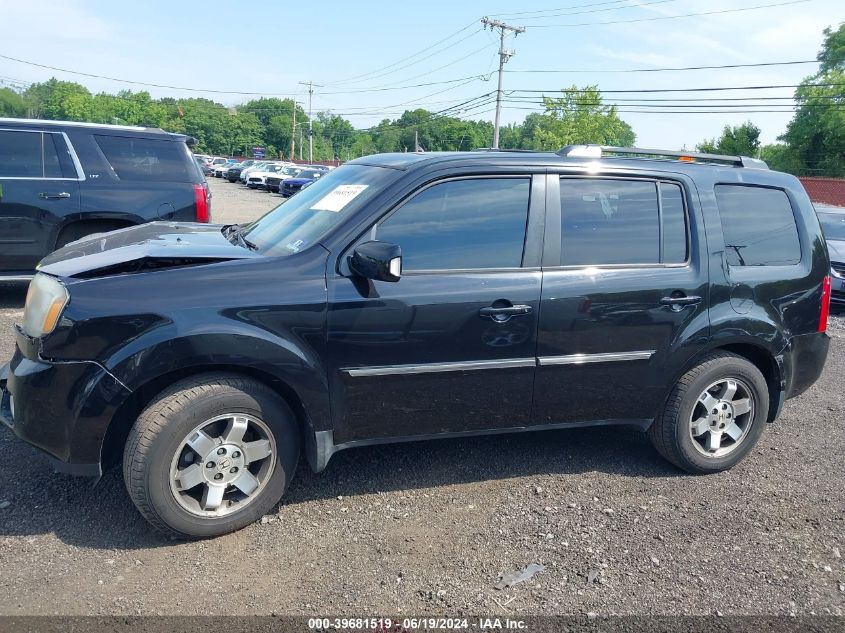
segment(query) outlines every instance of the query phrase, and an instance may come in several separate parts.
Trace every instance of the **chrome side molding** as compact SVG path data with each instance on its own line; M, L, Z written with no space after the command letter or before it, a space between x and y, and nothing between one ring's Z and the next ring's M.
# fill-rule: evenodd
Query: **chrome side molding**
M574 365L578 364L648 360L655 354L655 350L613 353L583 354L495 360L469 361L457 362L351 368L340 369L343 373L351 377L360 377L415 374L499 369L541 366Z
M536 365L536 358L519 358L517 359L489 360L461 362L404 365L342 369L341 371L352 377L417 374L447 372L526 367L532 367Z
M538 365L543 366L568 365L572 365L592 363L617 362L625 361L648 360L654 355L656 350L645 350L639 351L614 353L580 354L557 356L547 356L538 358Z

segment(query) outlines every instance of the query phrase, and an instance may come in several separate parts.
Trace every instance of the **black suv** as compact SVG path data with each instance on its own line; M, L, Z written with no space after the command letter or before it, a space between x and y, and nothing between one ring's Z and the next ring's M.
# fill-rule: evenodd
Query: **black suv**
M30 279L37 262L53 250L85 236L157 220L209 222L210 196L205 181L187 146L188 137L164 132L159 129L40 120L0 119L0 281Z
M154 526L184 538L217 535L253 522L277 503L292 478L301 452L318 472L338 450L369 444L489 433L624 424L647 430L657 450L673 464L695 474L729 469L747 455L787 399L803 392L820 376L828 351L829 261L818 219L799 181L748 158L580 146L553 153L485 152L377 155L354 160L327 175L248 227L153 223L77 242L45 258L31 284L14 357L0 373L1 415L18 436L48 452L61 470L96 476L122 457L126 485L139 510Z

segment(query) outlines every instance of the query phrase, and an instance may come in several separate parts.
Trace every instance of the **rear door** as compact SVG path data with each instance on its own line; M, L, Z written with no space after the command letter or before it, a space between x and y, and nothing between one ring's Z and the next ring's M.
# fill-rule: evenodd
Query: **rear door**
M703 226L692 183L682 178L551 175L549 187L543 284L538 337L538 362L532 423L538 425L651 419L656 415L671 379L686 359L702 349L709 335L707 265Z
M39 260L53 250L60 225L80 210L79 176L66 137L62 133L33 130L0 129L0 276L16 273L31 274Z

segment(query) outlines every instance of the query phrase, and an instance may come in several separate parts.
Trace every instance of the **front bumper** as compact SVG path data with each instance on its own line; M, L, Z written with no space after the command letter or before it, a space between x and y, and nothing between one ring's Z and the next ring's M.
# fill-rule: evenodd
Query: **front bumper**
M106 432L120 404L125 401L130 392L99 364L92 362L54 362L28 359L17 348L11 362L0 369L0 420L21 439L47 453L56 471L77 475L96 476L101 475L101 451Z

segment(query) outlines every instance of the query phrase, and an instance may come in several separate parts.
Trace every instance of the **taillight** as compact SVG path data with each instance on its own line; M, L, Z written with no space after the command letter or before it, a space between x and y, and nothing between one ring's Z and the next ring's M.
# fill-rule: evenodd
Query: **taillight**
M825 276L822 289L821 306L819 321L818 332L825 332L827 327L830 307L831 291L831 276Z
M203 184L194 184L196 219L197 222L206 223L210 222L210 208L208 192Z

